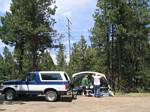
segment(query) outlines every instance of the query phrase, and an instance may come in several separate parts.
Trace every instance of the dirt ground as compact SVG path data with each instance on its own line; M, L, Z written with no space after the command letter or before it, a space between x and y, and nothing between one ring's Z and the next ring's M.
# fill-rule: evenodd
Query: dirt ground
M0 112L150 112L150 96L141 96L143 97L135 96L122 96L108 97L104 97L98 98L92 97L78 96L76 100L74 100L71 102L69 102L65 99L55 102L46 102L44 98L43 97L29 98L23 100L19 100L11 102L4 101L2 96L0 99Z

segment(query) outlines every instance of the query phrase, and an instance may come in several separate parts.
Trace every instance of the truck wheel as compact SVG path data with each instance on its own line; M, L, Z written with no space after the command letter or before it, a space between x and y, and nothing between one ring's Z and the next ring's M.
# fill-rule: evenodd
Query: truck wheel
M15 99L15 91L10 89L11 90L7 90L5 93L5 98L7 101L11 101Z
M56 92L54 91L47 91L45 95L46 100L50 102L53 102L57 100L58 96Z

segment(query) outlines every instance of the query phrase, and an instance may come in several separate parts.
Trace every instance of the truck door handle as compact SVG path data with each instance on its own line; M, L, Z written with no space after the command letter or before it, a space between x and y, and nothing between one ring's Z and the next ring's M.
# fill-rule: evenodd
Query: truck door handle
M18 87L16 84L14 87Z

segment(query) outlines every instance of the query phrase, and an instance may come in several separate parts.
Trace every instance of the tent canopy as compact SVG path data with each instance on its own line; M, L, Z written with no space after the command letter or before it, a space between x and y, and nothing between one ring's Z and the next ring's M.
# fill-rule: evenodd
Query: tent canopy
M82 72L79 72L72 75L72 78L79 77L81 77L85 75L93 75L94 74L99 75L105 78L106 80L106 76L104 74L96 72L90 71L86 71Z
M102 94L106 95L106 90L108 91L109 95L110 96L114 96L113 92L111 91L110 90L110 86L108 81L105 75L101 73L97 72L89 71L82 71L84 72L79 72L72 75L72 84L74 84L78 81L83 77L86 75L91 76L95 74L96 75L100 75L102 78L101 77L102 81L103 85L102 85L101 89L105 90L105 92ZM107 89L105 89L106 87Z
M108 80L107 80L105 75L101 73L90 71L82 71L84 72L79 72L72 75L72 77L71 84L75 84L77 82L83 77L86 75L93 77L91 76L93 75L96 74L94 75L99 75L103 78L100 78L104 81L102 82L108 83Z

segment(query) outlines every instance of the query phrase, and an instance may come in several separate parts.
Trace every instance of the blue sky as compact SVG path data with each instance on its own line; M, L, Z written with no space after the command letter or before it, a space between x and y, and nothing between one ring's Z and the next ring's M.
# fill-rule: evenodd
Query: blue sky
M66 28L67 22L66 17L68 17L71 21L72 22L71 29L71 44L72 44L79 41L80 37L80 35L84 35L88 43L89 43L89 38L88 38L90 34L89 31L91 27L92 29L93 24L94 24L92 15L93 15L96 8L96 4L97 0L56 0L56 4L58 8L57 8L56 12L55 17L54 17L56 21L55 28L58 32L59 33L65 34L65 38L62 40L63 42L66 46L66 54L68 57L68 45L67 30L67 26ZM10 6L11 0L0 0L0 16L4 15L7 9L8 12ZM56 51L55 50L51 50L51 55L55 62L56 64L56 58L55 60L56 55ZM2 50L5 45L1 42L0 43L0 53L2 53Z

